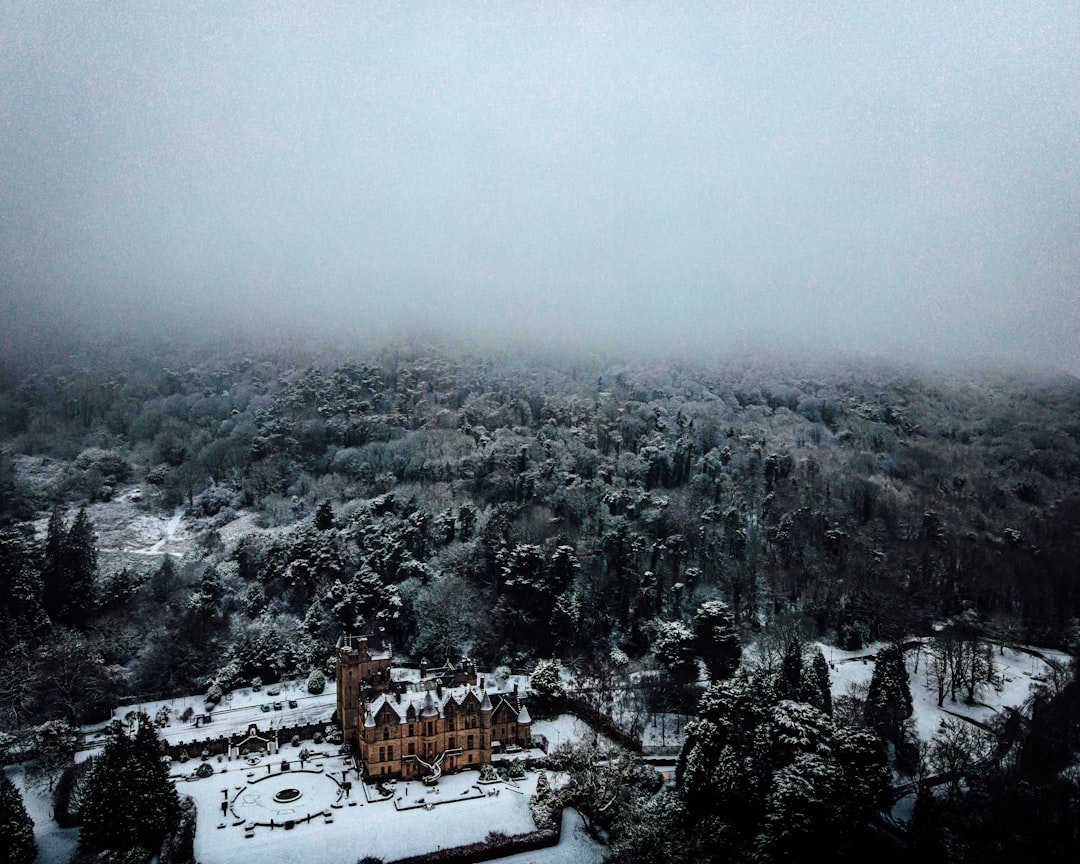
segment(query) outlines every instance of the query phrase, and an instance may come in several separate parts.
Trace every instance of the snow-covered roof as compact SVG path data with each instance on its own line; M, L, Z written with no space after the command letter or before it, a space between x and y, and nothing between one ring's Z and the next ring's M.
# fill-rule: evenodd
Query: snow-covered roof
M531 722L528 713L511 692L503 693L491 693L472 685L464 685L454 688L443 688L439 691L407 692L399 694L385 693L378 695L365 705L364 726L374 725L376 718L388 707L400 723L408 722L408 718L435 717L445 717L448 708L454 708L460 711L471 701L479 711L494 711L504 705L521 722ZM370 715L372 723L367 722Z
M526 706L522 705L521 709L518 713L517 722L520 723L531 723L531 718L527 710Z

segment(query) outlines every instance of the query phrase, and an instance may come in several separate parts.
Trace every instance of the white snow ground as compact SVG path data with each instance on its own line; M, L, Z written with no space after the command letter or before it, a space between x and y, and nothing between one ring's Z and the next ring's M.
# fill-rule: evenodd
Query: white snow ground
M317 695L308 694L305 678L264 685L258 692L248 688L240 688L225 694L220 703L210 711L211 723L205 726L200 722L196 727L196 718L201 718L205 712L204 693L164 700L134 703L116 708L112 713L113 719L121 720L131 711L143 711L153 720L162 707L169 709L169 722L158 730L159 736L171 744L186 742L200 742L206 739L246 732L251 723L256 724L261 733L297 725L330 722L336 703L336 683L328 679L324 692ZM103 735L107 722L88 731L87 744L95 744ZM193 711L191 719L183 722L179 719L189 707ZM295 708L290 707L290 700L297 702Z
M267 781L249 785L246 767L234 764L230 771L206 779L177 782L178 792L195 798L199 812L194 853L200 864L225 864L271 860L279 864L352 864L366 854L389 860L483 840L492 830L514 835L535 830L528 802L539 773L530 771L521 783L479 784L476 771L443 777L435 791L415 781L394 783L394 797L380 801L368 801L358 785L354 785L348 798L338 797L329 778L324 776L321 789L306 781L318 775L283 774L274 766L271 779L303 790L303 796L290 808L295 816L279 815L274 829L261 825L248 832L244 824L257 807L265 814L279 811ZM600 862L603 848L581 835L572 816L563 841L549 861ZM279 824L285 818L303 818L309 811L330 813L286 830ZM330 775L341 770L341 758L332 757L312 763ZM232 807L223 819L220 805L227 795ZM543 861L534 852L521 860ZM260 780L261 771L255 770L252 779ZM269 791L263 796L259 788L265 784Z

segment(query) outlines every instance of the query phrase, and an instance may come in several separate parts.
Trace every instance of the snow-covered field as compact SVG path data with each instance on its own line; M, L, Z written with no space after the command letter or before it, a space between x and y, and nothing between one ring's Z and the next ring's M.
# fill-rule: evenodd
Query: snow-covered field
M981 688L975 705L967 705L960 699L954 702L947 696L943 705L938 708L935 690L927 679L929 664L925 650L919 660L919 671L915 673L916 655L912 649L905 653L913 702L913 723L916 734L922 741L929 741L939 729L943 720L950 715L958 715L983 723L989 722L1007 707L1020 708L1029 697L1033 687L1046 678L1050 668L1046 660L1025 651L1010 647L995 648L993 654L995 686ZM874 666L873 656L884 644L875 644L859 651L844 651L824 645L820 646L830 665L831 690L834 698L869 685ZM1037 652L1051 661L1066 664L1071 660L1066 653L1039 648Z
M112 717L121 721L128 712L143 711L153 720L161 709L167 709L169 714L168 724L158 730L160 736L171 744L200 741L245 732L254 723L262 734L287 727L312 723L329 723L336 705L336 684L329 680L323 693L314 696L306 691L306 678L265 685L258 692L248 688L238 688L225 694L220 703L212 708L210 725L204 725L201 719L206 711L202 693L165 700L135 703L114 709ZM102 733L103 726L90 731L87 743L93 743ZM180 719L189 708L192 713L192 718L184 722ZM198 727L195 718L200 718Z
M178 792L195 798L199 814L194 853L200 864L230 864L271 860L280 864L354 864L360 857L371 855L388 860L483 840L492 831L514 834L536 830L529 809L529 796L534 793L538 772L529 772L521 783L479 784L476 771L443 777L435 791L417 782L397 782L390 799L370 802L356 783L346 798L333 776L341 777L342 759L335 757L310 762L308 767L323 768L324 775L283 773L276 766L265 781L259 768L249 772L244 765L206 779L177 782ZM599 862L602 848L581 836L572 818L563 842L549 861ZM290 805L274 803L274 790L283 785L298 789L302 796ZM317 818L285 831L283 820L304 818L312 812ZM278 826L273 829L261 824L249 831L244 826L257 816L262 822L274 817ZM223 817L221 803L228 800L230 807ZM521 860L544 860L531 854Z

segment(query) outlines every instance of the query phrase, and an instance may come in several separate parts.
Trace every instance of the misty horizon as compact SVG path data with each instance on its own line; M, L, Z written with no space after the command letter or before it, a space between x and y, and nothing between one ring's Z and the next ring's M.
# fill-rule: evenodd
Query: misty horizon
M0 11L0 144L6 157L0 165L0 303L9 347L63 335L320 334L329 339L384 340L416 334L499 347L651 353L780 350L866 353L909 360L997 360L1080 372L1080 135L1080 10L1075 3L1007 9L878 9L843 3L822 11L660 5L326 4L301 14L288 5L236 4L225 10L13 4Z

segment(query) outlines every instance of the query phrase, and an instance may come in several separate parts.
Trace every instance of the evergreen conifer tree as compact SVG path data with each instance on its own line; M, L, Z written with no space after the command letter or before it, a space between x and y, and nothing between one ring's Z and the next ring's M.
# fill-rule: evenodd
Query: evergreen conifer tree
M30 864L37 856L37 850L34 838L34 823L26 810L20 793L6 774L0 771L0 839L0 864Z
M321 531L326 531L332 529L334 522L334 516L332 507L329 501L324 501L317 509L315 517L315 527Z
M65 607L62 616L69 625L80 628L85 625L94 605L94 581L98 565L98 557L94 527L85 509L81 507L66 534L61 547L67 594Z
M741 654L741 645L733 616L727 604L718 600L711 600L701 603L694 616L693 625L697 650L706 665L711 681L722 680L731 676L738 666Z
M806 695L809 702L828 715L832 716L832 701L829 668L822 651L818 649L814 655L807 679Z
M879 652L872 674L865 706L866 721L875 727L885 739L895 742L899 741L904 720L912 714L913 706L908 675L901 646L892 643Z
M139 713L134 720L134 731L129 733L118 723L114 724L103 752L97 757L88 777L80 812L82 819L79 841L80 850L90 852L111 849L121 851L135 849L158 850L165 836L176 830L180 816L179 797L162 760L162 750L155 730L147 715Z
M60 621L67 599L67 586L62 550L66 535L66 528L61 510L57 507L52 512L48 525L42 567L43 593L42 601L46 612L53 621Z
M42 570L42 601L46 612L54 622L80 628L85 625L94 606L94 579L97 571L98 557L94 527L85 509L81 507L69 528L65 526L62 514L58 508L53 511L48 524Z

